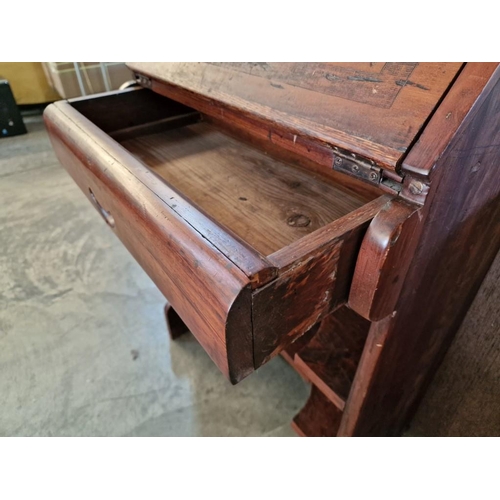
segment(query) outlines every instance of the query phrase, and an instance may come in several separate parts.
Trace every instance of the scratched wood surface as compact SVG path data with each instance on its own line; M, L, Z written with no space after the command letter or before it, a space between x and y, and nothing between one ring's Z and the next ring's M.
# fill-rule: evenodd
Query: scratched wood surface
M383 196L372 201L345 217L333 222L310 235L269 256L268 261L275 265L278 271L278 278L258 289L252 295L252 323L254 331L254 362L256 367L266 362L291 344L300 336L304 334L326 315L347 301L349 288L359 247L365 231L372 218L391 201L389 196Z
M239 121L243 117L259 122L262 127L268 127L270 123L283 130L294 133L289 140L294 143L308 137L356 153L390 169L397 169L402 158L460 69L462 63L136 63L127 63L134 72L152 77L152 89L208 114L226 120L234 115Z
M325 180L318 176L273 159L264 153L229 136L208 123L199 123L178 129L122 141L122 145L219 223L228 228L263 255L268 255L362 206L369 199Z

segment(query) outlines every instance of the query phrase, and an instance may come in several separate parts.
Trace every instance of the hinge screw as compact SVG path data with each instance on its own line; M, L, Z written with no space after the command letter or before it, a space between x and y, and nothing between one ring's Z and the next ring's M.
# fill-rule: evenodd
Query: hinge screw
M359 167L358 165L354 165L353 164L352 169L354 172L358 172L359 171Z
M418 181L411 181L409 188L410 193L414 195L418 195L421 194L424 188L424 184L422 182Z
M371 172L370 175L370 179L374 181L378 179L378 176L376 172Z
M334 163L337 167L338 166L342 165L343 161L341 157L336 157L334 161Z

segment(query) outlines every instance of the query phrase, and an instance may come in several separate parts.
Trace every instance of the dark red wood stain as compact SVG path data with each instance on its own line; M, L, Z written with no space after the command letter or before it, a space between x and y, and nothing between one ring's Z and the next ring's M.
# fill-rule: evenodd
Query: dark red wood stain
M500 71L498 63L266 63L130 63L144 89L118 92L49 105L44 114L56 155L103 218L172 304L165 309L173 339L189 328L229 381L237 383L280 352L312 385L311 398L292 424L299 434L311 436L378 436L399 434L415 410L500 247ZM333 169L334 157L350 167L349 174Z

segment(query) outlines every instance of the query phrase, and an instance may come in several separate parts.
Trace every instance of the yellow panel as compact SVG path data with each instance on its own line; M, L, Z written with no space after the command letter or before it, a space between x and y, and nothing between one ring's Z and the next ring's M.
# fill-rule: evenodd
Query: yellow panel
M0 63L0 77L9 81L17 104L35 104L55 101L60 99L59 95L49 84L43 70L42 63L38 62L23 62L21 63Z

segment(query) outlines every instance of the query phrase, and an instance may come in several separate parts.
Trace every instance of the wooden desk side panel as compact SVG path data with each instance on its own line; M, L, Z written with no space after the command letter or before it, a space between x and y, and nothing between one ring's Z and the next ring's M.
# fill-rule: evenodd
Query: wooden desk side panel
M500 69L497 69L477 102L467 115L436 165L428 197L422 211L422 233L393 316L373 324L366 345L377 347L370 352L365 349L346 408L339 435L397 435L413 414L466 313L500 247Z

